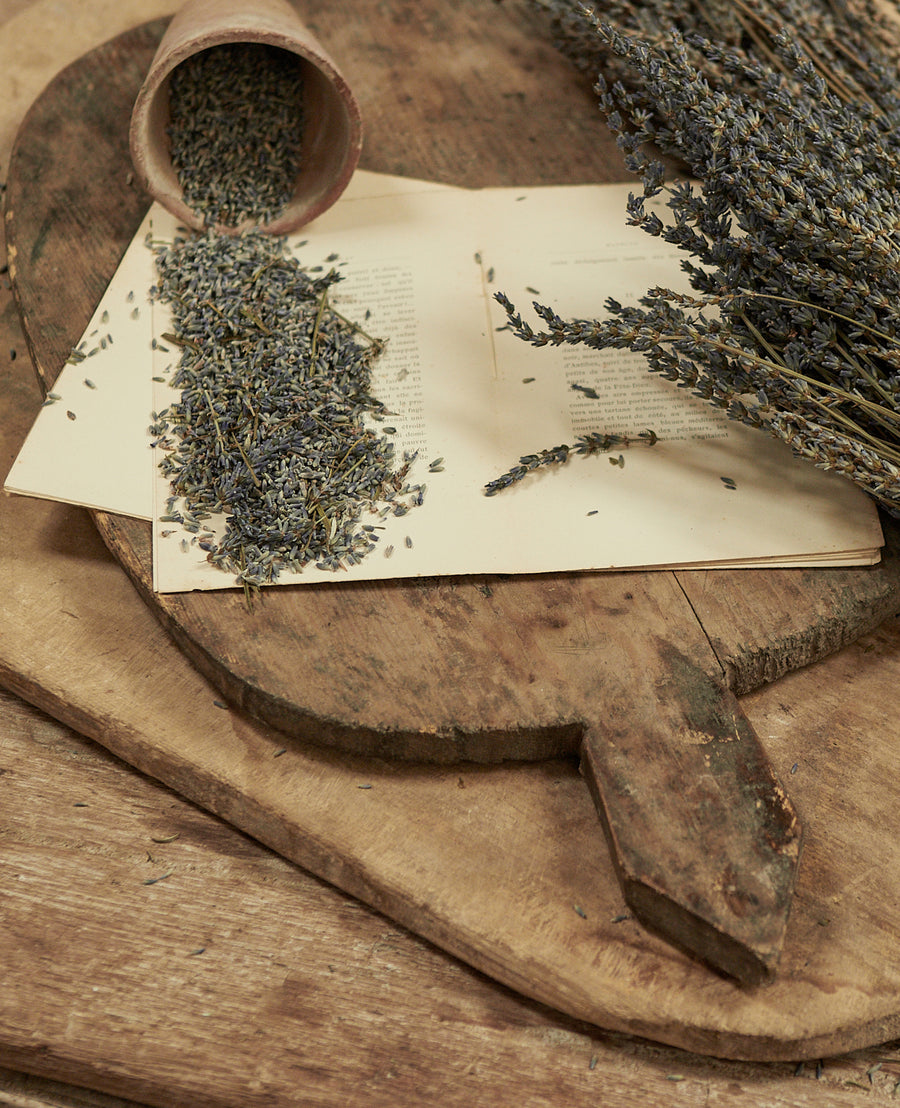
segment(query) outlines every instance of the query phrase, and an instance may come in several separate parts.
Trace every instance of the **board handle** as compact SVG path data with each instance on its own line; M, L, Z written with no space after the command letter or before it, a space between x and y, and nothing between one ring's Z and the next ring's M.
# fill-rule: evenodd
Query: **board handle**
M760 742L733 694L669 643L657 639L642 681L630 683L628 700L605 719L587 725L582 742L582 769L601 818L627 905L641 923L676 946L744 984L755 985L772 978L778 966L799 865L803 835L801 823Z

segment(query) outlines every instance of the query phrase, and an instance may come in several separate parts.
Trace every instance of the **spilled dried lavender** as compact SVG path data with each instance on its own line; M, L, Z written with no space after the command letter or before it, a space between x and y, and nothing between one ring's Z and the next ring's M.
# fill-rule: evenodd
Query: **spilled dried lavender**
M897 90L898 50L889 25L863 5L743 1L696 10L675 0L652 0L641 8L617 1L612 14L626 24L627 34L568 0L542 0L555 16L555 31L579 65L601 64L624 79L598 85L601 102L631 171L641 176L644 191L629 202L628 221L684 249L694 297L652 288L636 308L608 300L604 319L564 320L546 306L534 305L544 329L537 331L500 295L517 335L536 345L578 343L597 348L627 348L645 354L649 367L743 422L766 430L818 465L849 476L892 513L900 514L900 100ZM661 155L674 156L701 185L666 185ZM645 209L645 200L666 192L669 221Z
M171 308L173 330L161 340L178 348L181 357L169 382L181 396L156 418L151 430L164 453L159 467L170 480L172 493L162 522L182 524L213 565L233 573L245 589L275 581L283 570L299 571L311 563L329 571L352 565L377 547L379 525L388 513L400 515L422 500L423 490L405 481L412 458L396 459L389 432L379 433L366 423L379 420L385 409L371 394L371 365L383 347L336 311L328 297L340 274L304 269L281 238L253 229L221 235L211 226L220 220L265 222L295 176L297 148L284 139L290 129L265 127L248 146L247 129L235 130L231 116L240 100L257 102L259 85L267 90L262 102L292 104L296 72L253 50L251 68L229 69L230 95L222 112L216 109L223 74L204 65L172 86L173 116L197 116L203 127L173 130L178 163L198 186L191 200L206 216L207 232L181 234L172 244L155 245L157 280L150 295ZM225 514L224 535L207 528L210 518ZM246 162L247 148L268 152Z
M188 206L204 215L205 223L236 227L245 223L266 224L281 212L292 196L300 168L304 127L303 62L289 51L258 43L226 43L192 55L174 69L170 79L170 120L168 131L173 164Z
M376 547L379 518L371 510L401 514L414 504L420 488L404 484L410 458L396 466L392 441L365 425L366 417L383 414L383 406L369 393L371 362L381 348L330 307L328 295L338 276L334 270L317 277L303 269L278 238L258 232L238 236L192 235L156 252L159 281L153 293L172 307L174 332L162 338L181 347L181 359L170 382L181 394L151 429L159 435L175 434L160 465L174 492L167 518L197 534L211 564L236 573L239 581L254 586L275 580L282 570L300 570L311 561L324 570L354 564ZM227 531L217 544L203 529L204 521L220 513L228 513Z

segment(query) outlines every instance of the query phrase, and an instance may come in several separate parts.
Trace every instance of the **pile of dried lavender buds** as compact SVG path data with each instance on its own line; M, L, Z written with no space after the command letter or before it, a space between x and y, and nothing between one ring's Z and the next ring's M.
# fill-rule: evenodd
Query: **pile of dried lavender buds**
M241 45L214 48L181 64L172 81L171 153L189 202L206 218L207 232L185 232L172 243L155 246L157 281L150 294L171 308L173 329L161 340L180 354L169 383L180 391L180 399L156 415L151 431L163 452L160 464L173 489L163 521L184 525L212 564L232 573L247 588L275 581L283 570L301 571L308 564L333 570L352 565L376 548L380 521L389 513L402 514L421 500L421 488L405 481L412 458L396 458L389 428L375 429L384 407L371 395L371 364L383 347L333 308L328 295L340 276L336 268L306 270L289 251L285 240L253 227L235 234L217 234L213 224L266 223L288 202L299 167L302 102L296 59L268 47ZM207 529L209 519L226 515L224 536Z

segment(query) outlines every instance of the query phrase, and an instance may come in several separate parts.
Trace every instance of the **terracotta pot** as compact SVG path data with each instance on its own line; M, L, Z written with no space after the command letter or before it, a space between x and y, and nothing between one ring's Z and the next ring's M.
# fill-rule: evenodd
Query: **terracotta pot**
M168 136L170 74L185 59L208 48L226 43L262 43L288 50L299 56L304 62L304 126L302 165L292 200L280 215L262 229L284 235L315 218L340 196L355 170L362 146L362 128L359 108L350 88L331 59L301 23L295 10L286 0L190 0L174 16L160 44L134 105L130 128L131 157L140 182L153 197L191 228L202 229L204 219L185 204L181 187L171 161Z

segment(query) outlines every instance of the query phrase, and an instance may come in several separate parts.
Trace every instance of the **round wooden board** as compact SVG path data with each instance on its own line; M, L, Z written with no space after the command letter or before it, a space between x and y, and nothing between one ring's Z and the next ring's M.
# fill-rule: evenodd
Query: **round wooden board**
M153 593L150 526L96 512L100 533L180 647L231 703L293 736L356 753L433 762L533 759L577 752L587 723L627 709L632 691L608 660L629 645L635 674L656 671L651 641L675 643L694 665L741 693L838 648L900 607L900 559L892 545L881 565L861 570L723 571L701 575L648 572L422 579L268 589L250 612L240 590L164 595ZM474 186L628 179L588 87L543 40L545 28L494 21L489 42L477 4L444 11L436 5L405 28L402 41L377 52L343 43L367 125L363 167ZM16 141L8 182L8 240L17 252L15 283L25 328L43 384L49 389L149 203L132 185L126 139L131 106L164 24L156 22L106 45L62 74L33 106ZM477 50L491 64L461 72L459 58ZM566 120L566 158L559 157L558 121ZM400 68L415 96L396 95ZM394 18L411 14L400 4Z
M382 874L373 892L372 876L352 867L342 867L334 857L326 865L323 853L324 838L317 835L311 848L274 829L258 811L239 812L235 793L240 790L245 758L228 765L224 762L200 788L194 780L162 768L166 757L172 757L179 745L179 737L158 735L153 739L159 748L153 753L137 749L129 759L168 778L185 792L230 818L293 857L395 915L477 964L526 991L590 1018L597 1018L598 1003L604 1014L599 1021L611 1026L625 1026L699 1049L756 1056L784 1057L822 1049L826 1042L835 1048L886 1037L895 1029L893 972L889 964L889 945L885 945L882 925L866 918L841 914L841 930L836 949L811 940L818 938L813 915L822 910L822 892L804 889L803 903L792 927L793 942L789 942L784 977L767 996L741 995L725 983L707 979L689 984L697 967L669 955L639 937L629 936L627 945L635 950L653 950L649 962L639 955L633 967L629 955L623 964L621 949L609 963L599 952L589 973L588 996L578 986L578 972L573 966L566 984L528 941L506 965L496 960L498 939L476 938L471 930L464 927L465 937L440 918L447 905L432 905L415 897L420 914L391 900L390 881ZM94 235L94 224L78 215L78 206L59 206L52 220L44 219L39 237L28 239L17 221L21 216L13 210L10 226L19 245L19 267L27 256L30 265L39 266L56 223L64 224L72 211L62 259L57 254L49 268L50 278L36 294L46 293L43 318L51 329L45 346L37 340L34 323L42 314L23 302L23 314L29 327L35 363L48 386L74 337L80 332L90 306L97 300L143 209L138 197L129 211L127 203L107 217L98 234ZM841 644L845 636L858 633L867 621L874 622L894 606L894 595L889 588L876 593L881 610L867 600L861 607L854 597L846 610L838 603L847 590L832 577L832 605L818 608L819 598L812 606L821 641L829 650ZM636 1016L632 1001L597 991L598 973L609 983L618 981L630 995L647 988L650 979L661 974L666 978L667 1007L664 1016L654 1000ZM769 677L777 675L779 668L815 657L820 644L803 642L793 654L783 647L789 642L790 611L779 622L779 632L784 631L781 658L768 653L757 671ZM140 54L148 61L156 28L144 28L93 56L108 66L109 50L135 54L139 61L118 67L126 74L140 71ZM85 729L106 739L114 750L123 736L110 733L124 721L103 716L100 707L82 706ZM753 630L752 605L743 604L743 596L733 596L720 606L739 623ZM864 975L853 977L855 930L858 924L870 939ZM252 730L234 721L235 735L222 744L234 753L246 743L256 747ZM694 1014L683 1011L673 1017L672 1002L674 996L692 990ZM737 643L731 640L737 658L753 658L755 649L752 634ZM617 943L616 930L599 924L599 931L592 927L592 942ZM472 21L476 8L483 15L485 8L470 3L459 10ZM124 170L112 159L107 185L116 186L116 173ZM804 574L791 576L794 592L804 593ZM718 658L727 675L733 661L724 648ZM677 581L680 589L691 575L655 575ZM265 736L256 757L278 742ZM72 290L80 275L88 282L88 291ZM864 825L870 834L875 825L862 822L854 829L855 843ZM838 994L848 1002L843 1009L826 998ZM153 733L149 719L138 723L133 738L139 729ZM602 893L601 915L615 901ZM124 564L128 565L129 545L124 543L119 552ZM711 633L710 637L727 647L729 638ZM295 762L316 761L298 750ZM98 255L90 256L91 238L97 238ZM835 889L835 874L828 874L829 896ZM271 817L277 806L272 797L266 812ZM843 618L846 612L856 613L858 623ZM865 994L858 1002L848 1003L857 992ZM412 10L400 4L396 8L410 16ZM251 783L243 781L243 793L251 792ZM791 1017L801 1010L809 1014L800 1019ZM50 189L55 183L45 175L44 182ZM103 106L116 103L114 96L107 98ZM580 958L586 953L583 943L579 943ZM74 699L79 698L77 689L68 690ZM398 884L403 880L400 870L394 877ZM103 258L109 258L109 266L103 270ZM876 580L878 575L865 575L866 580ZM28 256L20 247L28 242ZM409 821L407 830L412 830L416 820ZM568 828L575 840L574 823ZM313 793L306 797L312 808ZM82 235L80 244L72 232ZM59 280L64 272L69 283ZM316 834L308 827L306 835ZM140 544L131 544L133 552ZM834 627L835 611L839 617Z

